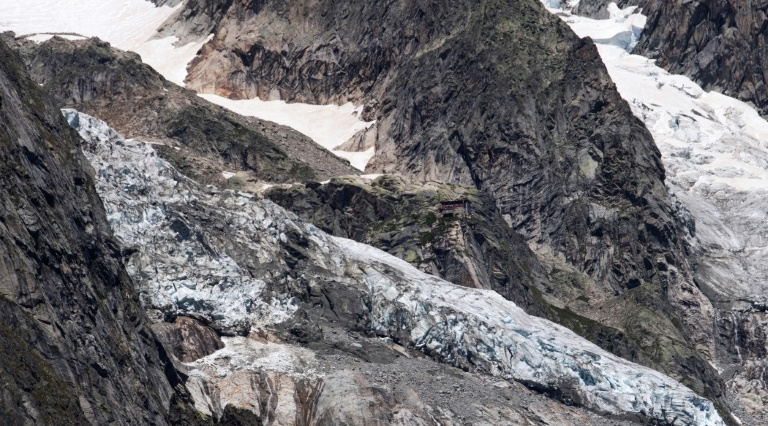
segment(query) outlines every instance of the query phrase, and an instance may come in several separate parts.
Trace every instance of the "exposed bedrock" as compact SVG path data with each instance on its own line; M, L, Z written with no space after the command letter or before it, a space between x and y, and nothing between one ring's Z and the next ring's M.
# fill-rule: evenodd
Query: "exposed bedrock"
M163 373L169 359L152 332L137 299L133 283L123 267L120 248L110 229L101 200L95 191L93 170L79 149L79 137L67 125L54 103L27 74L21 58L0 40L0 161L0 417L5 425L128 425L147 424L164 425L172 390L168 379L178 379L171 369L169 378Z

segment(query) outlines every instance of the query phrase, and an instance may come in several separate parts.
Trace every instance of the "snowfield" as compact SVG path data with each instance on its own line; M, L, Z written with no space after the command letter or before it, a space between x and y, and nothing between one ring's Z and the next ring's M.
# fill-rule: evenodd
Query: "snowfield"
M359 132L370 128L375 122L365 122L358 118L362 111L351 103L339 106L331 105L291 104L282 101L264 101L259 99L241 100L231 100L217 95L207 94L200 94L202 98L244 116L251 116L290 127L308 136L320 145L332 152L339 157L349 160L352 166L364 172L367 164L375 154L375 147L362 152L339 151L335 148L346 142Z
M157 7L148 0L81 0L74 2L55 0L0 0L0 31L13 31L36 42L43 42L56 35L71 39L97 37L122 50L133 51L141 55L143 61L152 67L170 81L183 87L187 72L187 64L192 61L202 46L211 39L214 35L177 47L178 37L157 38L157 29L183 5ZM343 144L360 130L368 128L372 124L359 120L356 107L351 105L314 105L257 100L233 101L213 95L203 95L205 99L243 115L253 116L291 127L307 136L339 157L349 160L354 167L363 170L375 153L373 148L363 152L351 152L335 150L337 146Z
M587 408L616 415L638 414L671 424L689 424L719 426L724 424L712 404L676 381L660 373L616 357L559 325L531 316L495 292L460 287L421 272L404 261L372 247L327 235L272 203L246 194L204 188L179 174L155 153L151 144L124 139L102 122L72 110L65 110L66 118L85 140L83 150L96 171L98 192L104 201L111 226L124 247L136 250L128 262L129 272L140 288L143 303L156 322L169 314L199 317L216 328L243 335L290 318L296 308L290 277L286 272L284 251L295 241L301 241L303 264L289 267L293 273L310 275L308 285L319 288L329 282L340 283L352 291L362 291L371 300L367 312L372 333L404 343L450 365L546 389L559 389ZM248 347L276 358L275 368L282 373L293 373L289 358L299 353L278 354L277 349L236 339L226 339L227 348L188 366L208 371L193 374L199 387L215 366L215 376L223 378L242 369L269 370L273 365L251 355ZM246 268L234 259L245 250L249 255L240 258L253 263ZM224 229L228 239L217 239L212 229ZM277 294L266 290L267 284L288 291ZM201 408L210 402L199 400Z

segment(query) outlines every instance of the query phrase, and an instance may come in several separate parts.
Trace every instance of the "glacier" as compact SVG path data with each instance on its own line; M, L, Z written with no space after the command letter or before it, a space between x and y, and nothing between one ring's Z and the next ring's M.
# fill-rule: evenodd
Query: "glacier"
M105 123L73 110L64 110L65 117L84 139L83 150L95 170L98 189L113 229L128 257L128 271L140 288L142 302L155 322L183 314L204 321L228 336L223 350L188 366L201 389L208 375L229 376L243 369L268 370L275 367L290 372L290 360L308 356L249 343L245 335L280 324L290 318L296 310L299 286L319 288L331 282L364 294L368 302L358 307L366 319L367 332L416 349L441 362L491 376L520 382L537 390L557 389L578 405L609 415L638 415L670 425L724 425L713 404L670 377L614 356L563 327L532 316L494 292L460 287L421 272L403 261L370 246L327 235L274 204L249 194L203 186L184 177L155 153L150 143L124 139ZM197 406L203 410L210 404L204 392L193 392ZM225 363L222 371L210 370L220 359L241 361ZM254 352L282 361L262 363ZM308 358L305 375L316 375ZM216 237L213 228L220 230L227 238Z

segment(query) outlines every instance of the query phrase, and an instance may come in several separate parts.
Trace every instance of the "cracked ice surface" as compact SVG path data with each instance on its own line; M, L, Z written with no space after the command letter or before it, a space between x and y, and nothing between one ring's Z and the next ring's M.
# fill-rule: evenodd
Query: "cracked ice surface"
M65 114L70 124L79 129L86 142L83 150L97 173L97 189L105 205L107 216L114 233L126 248L139 251L127 264L128 271L141 285L140 291L152 320L159 321L169 315L187 314L213 324L223 331L235 333L250 329L250 323L272 324L284 321L295 309L290 298L262 301L260 296L265 286L265 281L253 277L226 254L216 249L199 229L191 229L184 219L184 210L176 207L203 205L213 210L225 220L242 224L242 235L233 235L250 241L267 240L270 244L245 243L262 262L268 262L278 254L264 249L276 246L284 228L282 223L267 219L277 213L265 211L275 206L252 203L248 196L232 196L228 193L208 193L178 173L166 162L158 157L150 144L124 139L104 123L72 110L66 110Z
M558 389L582 406L617 415L638 414L671 424L724 425L712 404L676 381L660 373L613 356L561 326L526 314L523 310L492 291L462 288L421 272L405 262L369 246L325 234L272 203L234 192L206 189L184 177L156 155L150 144L126 140L98 120L72 110L65 111L68 120L86 141L83 148L97 173L97 188L105 204L112 227L126 249L137 250L129 263L129 272L140 287L143 302L156 322L169 313L203 318L217 328L244 334L250 329L278 323L289 317L296 308L291 294L277 295L264 289L271 285L291 289L284 270L255 267L246 270L233 259L236 250L248 249L261 265L284 264L285 249L297 238L305 247L299 273L310 276L309 286L321 286L325 280L364 290L370 300L367 313L371 332L417 348L439 361L541 388ZM211 374L228 375L239 369L268 369L272 363L259 359L259 351L280 361L277 365L282 371L291 372L293 357L239 338L226 340L227 348L198 362L198 368ZM190 217L204 211L204 222L213 227L226 225L232 245L226 250ZM311 373L311 356L299 368Z

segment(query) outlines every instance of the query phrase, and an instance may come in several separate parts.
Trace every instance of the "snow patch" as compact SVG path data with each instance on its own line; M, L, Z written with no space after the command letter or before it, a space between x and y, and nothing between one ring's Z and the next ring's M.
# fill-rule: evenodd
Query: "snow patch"
M177 46L178 37L171 37L149 40L133 49L137 53L141 55L143 61L151 66L168 80L183 87L185 85L184 81L187 75L187 66L195 57L202 46L213 38L212 33L208 37L197 42L192 42L182 46Z
M231 100L214 94L200 94L202 98L244 116L250 116L273 122L290 127L309 137L317 143L339 157L349 160L353 167L363 170L375 153L375 147L362 152L339 151L334 148L345 143L359 132L370 128L375 122L366 122L359 119L361 108L349 103L342 105L315 105L295 103L287 103L283 101L264 101L259 99L241 100Z
M186 66L195 56L200 47L212 37L182 46L175 46L176 38L153 39L157 34L157 29L175 12L181 8L181 4L174 7L163 6L159 7L146 0L81 0L74 2L55 0L29 0L25 1L0 1L0 31L15 31L17 35L36 34L29 38L39 42L48 40L43 34L66 33L79 34L86 37L97 37L122 50L133 51L141 55L144 62L151 66L169 80L183 86L186 75Z

